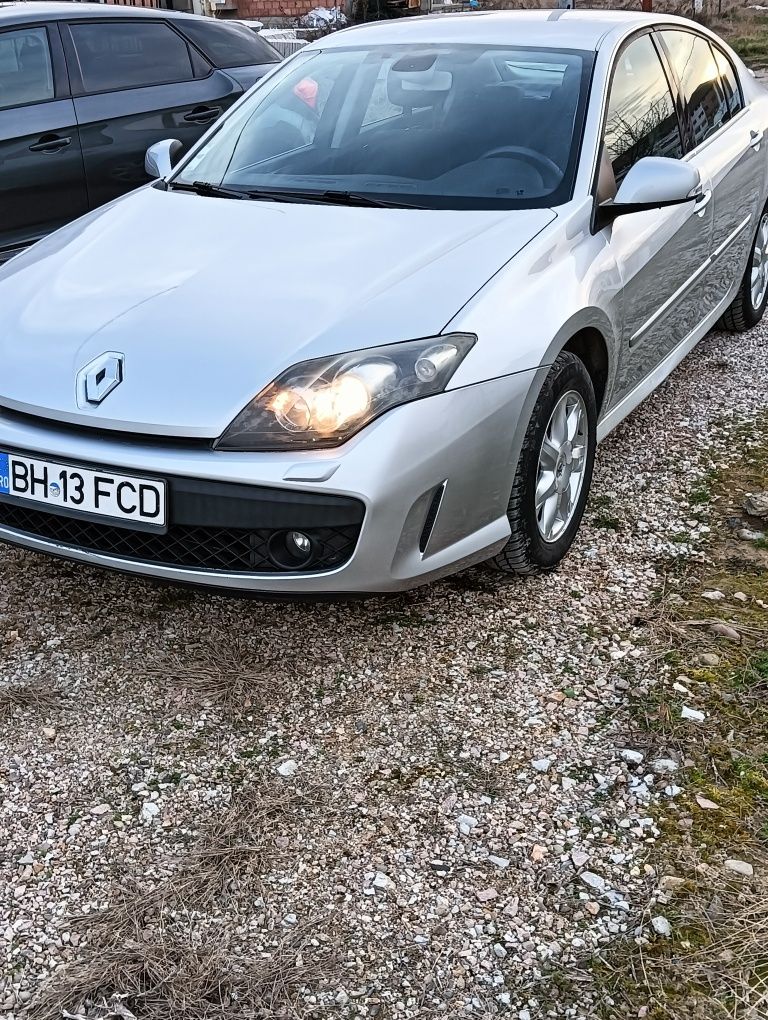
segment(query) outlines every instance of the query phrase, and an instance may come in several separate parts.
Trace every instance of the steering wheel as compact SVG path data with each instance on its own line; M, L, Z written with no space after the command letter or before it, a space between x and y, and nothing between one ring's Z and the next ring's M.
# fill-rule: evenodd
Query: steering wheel
M548 157L532 149L521 146L509 145L511 146L501 146L488 151L480 156L479 159L496 158L501 157L519 159L530 164L542 174L543 182L546 187L555 188L561 181L563 177L563 171Z

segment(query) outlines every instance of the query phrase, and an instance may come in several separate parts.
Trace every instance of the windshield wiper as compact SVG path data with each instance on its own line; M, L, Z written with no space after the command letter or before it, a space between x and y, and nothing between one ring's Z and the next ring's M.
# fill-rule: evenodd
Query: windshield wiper
M418 209L424 206L381 199L357 192L329 190L321 191L299 191L287 189L253 188L246 192L249 198L282 201L310 202L318 204L336 204L340 205L391 208Z
M190 183L174 181L169 184L170 189L191 192L202 196L277 201L311 202L318 204L331 204L386 208L405 208L409 209L424 208L421 206L380 199L357 192L328 190L324 191L303 191L286 189L256 188L239 190L227 188L210 182L198 181Z
M208 197L221 197L239 199L246 199L250 196L245 192L226 188L209 182L197 181L190 183L172 181L168 187L173 190L181 190Z

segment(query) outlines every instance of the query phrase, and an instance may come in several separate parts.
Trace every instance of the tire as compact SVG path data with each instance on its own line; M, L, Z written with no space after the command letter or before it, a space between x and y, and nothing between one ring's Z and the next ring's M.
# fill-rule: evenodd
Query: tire
M489 562L496 570L513 575L530 575L553 570L567 554L578 530L589 494L595 457L597 408L592 381L582 361L571 352L562 352L554 362L535 404L524 438L507 511L511 534L506 546ZM572 447L584 446L583 465L579 472L572 466L582 459L574 456L569 462L567 445L561 446L559 456L555 459L556 440L563 435L566 424L560 416L562 407L573 428L573 412L578 411L581 424ZM536 505L537 486L540 478L540 468L548 474L541 476L542 488L554 488L553 497L559 486L570 488L574 475L578 474L577 491L570 493L571 508L560 514L566 500L564 488L559 497L562 502L553 504L549 498L547 507ZM552 518L552 505L557 507L553 525L548 530L547 523ZM554 422L554 411L558 408L558 421Z
M747 266L735 298L718 323L719 327L730 332L743 332L756 326L762 320L768 300L768 204L763 210L750 252ZM762 296L758 293L759 300L754 299L752 275L756 265L756 252L763 252L759 264L763 274L760 284Z

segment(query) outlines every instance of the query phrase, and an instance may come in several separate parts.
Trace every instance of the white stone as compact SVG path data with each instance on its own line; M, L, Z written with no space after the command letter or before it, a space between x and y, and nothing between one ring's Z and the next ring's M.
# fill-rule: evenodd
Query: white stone
M651 919L651 925L656 934L666 938L671 937L672 933L672 928L670 923L667 918L661 915L657 915Z
M160 807L155 801L145 801L142 805L141 811L140 813L143 820L150 823L160 814Z
M589 871L583 871L579 877L583 884L596 891L601 893L605 891L606 885L605 881L601 876Z
M704 722L706 717L704 712L691 708L688 706L683 706L681 710L681 718L684 719L697 722Z
M298 768L298 764L295 760L289 759L277 766L277 772L282 776L287 778L295 774Z
M727 859L724 865L727 870L746 877L752 877L754 874L754 869L752 865L744 861L736 859Z
M491 864L500 869L506 869L509 865L510 861L509 859L493 855L489 855L488 860Z
M644 758L644 754L642 752L630 749L624 749L620 751L620 757L626 762L635 765L641 764Z

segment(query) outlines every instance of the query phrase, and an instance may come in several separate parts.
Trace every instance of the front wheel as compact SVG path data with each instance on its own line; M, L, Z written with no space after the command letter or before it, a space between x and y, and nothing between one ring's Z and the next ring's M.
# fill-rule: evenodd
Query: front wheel
M510 574L532 574L554 569L570 549L582 518L591 483L596 445L596 401L591 379L582 361L571 352L562 352L554 362L536 402L524 439L507 510L511 533L508 543L490 563L497 569Z
M763 211L753 243L747 267L736 296L722 317L719 324L722 328L732 332L743 332L757 325L762 319L768 300L768 205Z

